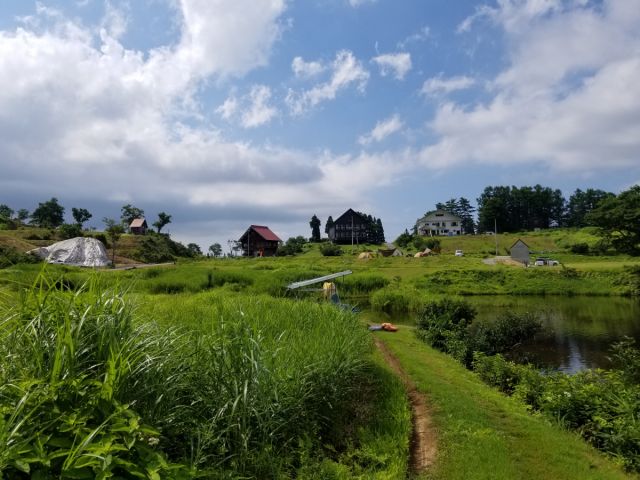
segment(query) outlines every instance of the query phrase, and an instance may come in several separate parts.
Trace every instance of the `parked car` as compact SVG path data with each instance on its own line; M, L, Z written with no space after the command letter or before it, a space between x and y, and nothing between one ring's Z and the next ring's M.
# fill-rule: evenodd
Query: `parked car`
M539 257L535 260L534 265L537 266L558 266L559 264L558 260L553 260L548 258L540 257Z
M455 251L454 255L457 256L462 256L464 255L463 250L455 250Z

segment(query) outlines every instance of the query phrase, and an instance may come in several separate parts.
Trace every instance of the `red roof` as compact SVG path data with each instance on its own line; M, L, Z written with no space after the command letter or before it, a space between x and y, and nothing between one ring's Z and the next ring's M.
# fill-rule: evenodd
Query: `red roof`
M264 240L271 241L282 241L277 235L270 230L267 226L251 225L250 229L252 229L261 236Z

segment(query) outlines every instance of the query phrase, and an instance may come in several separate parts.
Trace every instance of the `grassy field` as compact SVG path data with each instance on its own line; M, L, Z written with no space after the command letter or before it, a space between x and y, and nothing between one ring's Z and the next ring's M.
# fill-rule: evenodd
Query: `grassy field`
M428 347L416 338L411 328L404 328L395 334L379 334L379 338L385 342L421 391L428 395L431 402L439 440L436 466L422 478L429 479L492 479L617 479L631 478L612 462L573 434L564 431L540 417L531 415L524 405L486 386L474 375L449 357Z

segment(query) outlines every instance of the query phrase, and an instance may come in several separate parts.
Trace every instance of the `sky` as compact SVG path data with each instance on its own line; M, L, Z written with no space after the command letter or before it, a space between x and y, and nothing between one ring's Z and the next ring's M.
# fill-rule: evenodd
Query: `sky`
M323 223L351 208L382 218L387 240L392 240L436 204L455 197L477 198L488 185L541 185L561 189L567 199L575 189L597 188L618 193L640 181L640 0L41 0L1 0L0 5L0 203L32 211L39 203L57 197L71 222L71 207L86 208L94 215L90 224L101 230L103 217L119 218L121 205L131 204L144 210L150 224L162 210L173 216L166 230L178 241L198 243L205 252L210 244L239 238L250 224L267 225L284 240L296 235L310 236L309 220L315 213Z

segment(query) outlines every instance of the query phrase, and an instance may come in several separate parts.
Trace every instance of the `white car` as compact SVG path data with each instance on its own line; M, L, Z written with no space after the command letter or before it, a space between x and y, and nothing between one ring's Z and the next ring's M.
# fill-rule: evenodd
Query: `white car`
M454 254L455 256L459 256L460 257L464 255L463 251L461 250L456 250Z

